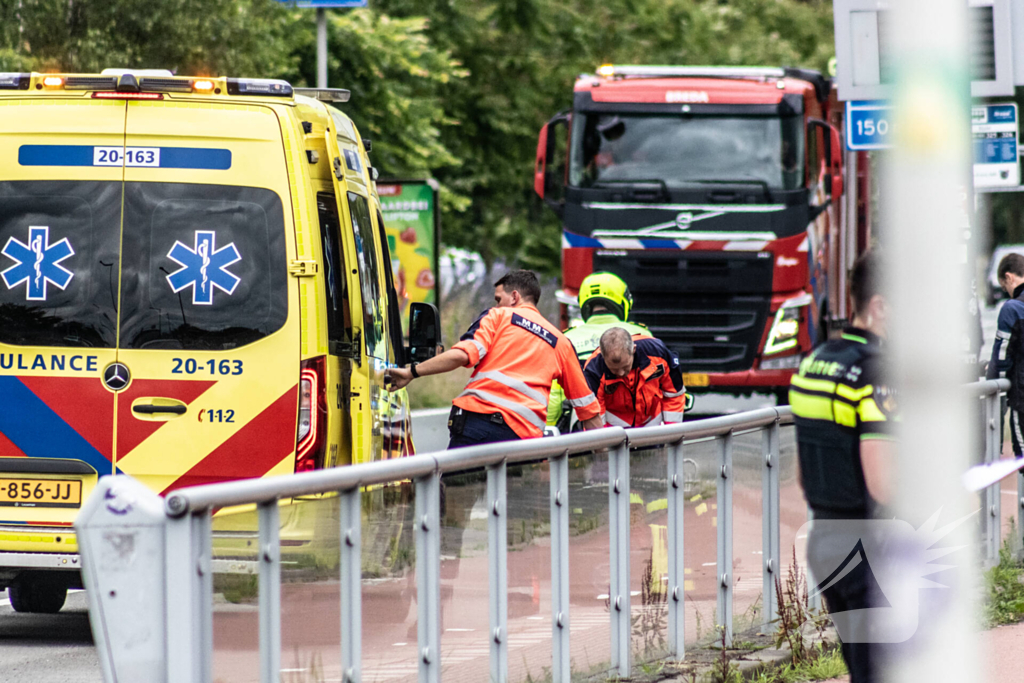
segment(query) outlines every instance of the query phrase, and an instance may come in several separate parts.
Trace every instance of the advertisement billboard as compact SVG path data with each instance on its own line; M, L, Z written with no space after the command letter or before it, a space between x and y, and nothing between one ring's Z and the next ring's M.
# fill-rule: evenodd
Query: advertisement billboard
M437 183L433 180L420 180L380 179L377 184L397 289L403 308L403 325L407 325L408 302L425 302L439 305L438 270L440 231Z

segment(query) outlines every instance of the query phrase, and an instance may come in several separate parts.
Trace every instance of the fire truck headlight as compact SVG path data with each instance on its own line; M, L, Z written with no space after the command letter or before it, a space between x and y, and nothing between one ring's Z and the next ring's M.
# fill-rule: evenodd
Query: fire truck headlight
M797 347L800 325L800 307L789 307L783 306L776 313L764 350L764 356L776 354Z

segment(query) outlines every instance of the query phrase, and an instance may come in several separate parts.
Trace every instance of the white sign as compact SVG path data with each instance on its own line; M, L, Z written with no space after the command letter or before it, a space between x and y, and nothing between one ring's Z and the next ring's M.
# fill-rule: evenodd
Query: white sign
M972 107L972 126L974 165L974 188L999 187L1016 187L1020 185L1018 141L1019 131L1017 104L1013 103L1004 103Z

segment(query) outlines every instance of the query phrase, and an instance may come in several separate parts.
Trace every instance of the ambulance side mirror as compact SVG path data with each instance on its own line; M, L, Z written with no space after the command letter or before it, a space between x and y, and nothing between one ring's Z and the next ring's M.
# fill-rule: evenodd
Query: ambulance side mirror
M409 343L407 359L412 362L422 362L437 354L441 343L440 316L437 307L430 303L414 302L410 303Z

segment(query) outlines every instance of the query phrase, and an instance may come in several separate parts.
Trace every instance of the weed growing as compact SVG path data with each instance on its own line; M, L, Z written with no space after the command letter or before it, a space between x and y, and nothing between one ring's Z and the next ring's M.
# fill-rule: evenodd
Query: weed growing
M1012 527L999 553L999 562L985 574L987 598L984 610L984 620L987 627L1016 623L1024 619L1024 563L1017 559L1011 550L1010 541L1016 535Z
M738 667L733 664L727 650L726 641L726 631L724 627L717 627L720 635L720 642L721 648L719 657L713 662L712 667L708 674L709 683L743 683L743 678Z
M834 646L826 647L819 645L812 649L817 651L813 660L796 665L788 664L783 668L771 671L764 671L751 679L750 683L801 683L807 681L821 681L839 677L847 673L847 669L838 648Z
M808 645L808 628L812 628L816 631L821 642L826 642L825 632L830 622L825 609L817 610L810 608L806 574L799 566L794 548L791 562L784 584L780 577L776 577L776 589L778 616L778 627L776 635L776 648L788 643L792 654L792 664L795 666L812 661L817 655Z

